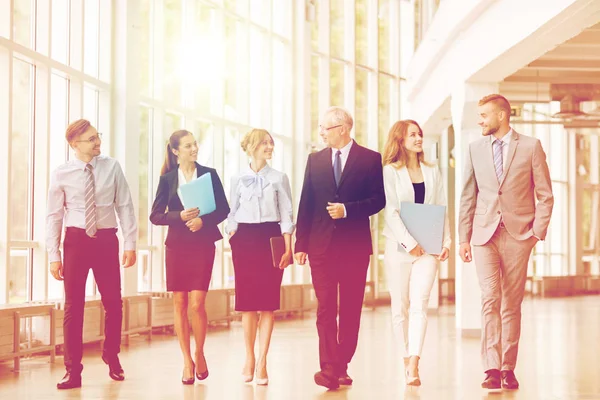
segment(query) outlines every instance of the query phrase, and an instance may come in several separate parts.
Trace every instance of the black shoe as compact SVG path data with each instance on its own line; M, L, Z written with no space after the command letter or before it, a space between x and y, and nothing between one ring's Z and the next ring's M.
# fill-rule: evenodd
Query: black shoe
M323 386L329 389L338 389L340 385L337 377L330 373L330 371L324 371L322 370L314 374L314 380L317 385Z
M353 381L353 379L348 375L347 370L343 370L339 375L338 379L339 385L348 386L352 385Z
M67 371L67 372L62 379L62 380L57 383L57 388L60 389L68 389L77 388L81 387L81 374L77 374Z
M486 377L481 386L482 388L492 390L496 390L501 389L501 374L499 370L495 369L491 369L491 370L486 371Z
M110 358L104 355L103 354L102 359L109 367L109 374L110 378L116 381L122 381L125 379L124 372L119 360L118 356L110 357Z
M501 371L502 384L502 388L505 389L511 390L515 390L519 388L519 383L515 376L514 371L510 370L505 370Z

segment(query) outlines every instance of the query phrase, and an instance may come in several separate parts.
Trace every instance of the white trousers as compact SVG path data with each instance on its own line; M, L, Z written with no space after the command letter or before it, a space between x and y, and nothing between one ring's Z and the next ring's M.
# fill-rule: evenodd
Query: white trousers
M427 310L430 294L438 269L438 261L435 257L428 254L420 257L415 257L398 248L398 242L387 238L384 259L386 274L386 280L391 298L392 325L398 344L403 348L403 357L420 356L422 349L427 327Z

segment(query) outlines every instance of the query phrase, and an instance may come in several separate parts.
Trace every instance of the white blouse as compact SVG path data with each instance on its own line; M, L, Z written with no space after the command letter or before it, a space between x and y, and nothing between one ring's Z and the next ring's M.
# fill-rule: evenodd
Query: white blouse
M184 174L180 168L178 168L178 188L177 192L180 200L183 205L183 202L180 190L181 186L187 183L186 179ZM198 169L194 168L193 176L191 177L190 181L197 179L197 170Z
M239 223L249 223L280 222L281 233L292 234L294 230L293 215L293 209L290 184L287 175L266 165L257 174L248 166L239 174L233 177L231 181L230 210L227 220L226 233L230 233L237 230Z

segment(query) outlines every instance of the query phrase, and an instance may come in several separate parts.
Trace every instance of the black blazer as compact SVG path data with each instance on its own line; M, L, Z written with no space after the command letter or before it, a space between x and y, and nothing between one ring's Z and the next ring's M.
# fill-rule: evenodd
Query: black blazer
M354 142L350 150L340 181L340 186L336 188L332 162L332 150L328 148L309 155L306 167L297 220L295 252L305 252L311 255L321 255L325 253L334 235L344 244L347 251L359 254L373 254L369 217L383 209L385 205L385 195L383 181L381 154L363 147ZM326 209L328 202L336 202L345 204L347 218L332 220Z
M218 226L221 222L225 220L230 210L221 181L215 169L196 164L198 178L207 172L211 174L216 206L216 211L202 216L203 226L200 230L192 233L181 219L180 213L184 208L177 193L178 185L178 169L176 168L160 177L156 195L149 218L154 225L168 225L169 227L165 245L172 247L185 246L202 241L213 243L223 238Z

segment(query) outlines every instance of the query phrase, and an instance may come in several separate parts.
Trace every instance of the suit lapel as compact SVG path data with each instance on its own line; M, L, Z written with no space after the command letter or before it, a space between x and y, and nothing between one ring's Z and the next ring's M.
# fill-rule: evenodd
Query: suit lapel
M169 204L171 204L171 202L176 202L175 206L176 205L178 204L183 210L183 206L177 192L178 188L179 175L178 166L173 172L172 170L172 175L170 178L170 187L169 200ZM169 208L173 209L173 207Z
M335 188L336 186L332 160L332 153L333 149L332 148L328 148L327 150L323 152L324 156L322 162L324 167L324 171L328 171L326 175L329 177L328 182L329 180L329 184Z
M411 180L410 175L406 166L404 166L398 171L399 173L400 178L402 181L402 186L406 186L406 192L410 192L410 198L405 200L408 201L414 202L415 198L414 187ZM403 191L401 187L401 191L400 193L404 192ZM401 195L398 196L402 199Z
M513 129L513 131L508 151L506 163L505 162L506 167L504 168L502 177L499 186L503 186L502 185L508 173L518 145L518 135Z
M350 175L351 170L356 162L358 158L358 154L360 151L356 142L353 143L350 149L346 163L343 169L339 184L338 189L342 186L347 176ZM335 185L335 179L334 182ZM333 172L333 167L332 170Z

